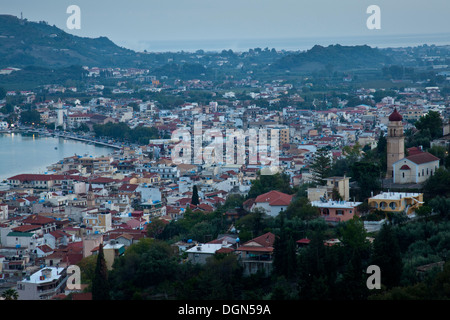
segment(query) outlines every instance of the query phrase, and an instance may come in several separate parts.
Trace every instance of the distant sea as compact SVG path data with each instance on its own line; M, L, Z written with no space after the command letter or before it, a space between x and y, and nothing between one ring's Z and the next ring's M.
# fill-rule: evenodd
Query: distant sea
M429 45L450 45L450 33L437 33L433 34L388 35L351 36L345 37L312 37L294 38L262 39L238 39L198 40L160 41L146 41L132 42L128 41L116 42L120 45L137 51L160 52L176 52L181 51L190 52L194 52L198 50L213 51L232 50L236 52L242 52L257 48L265 48L290 51L302 51L311 49L315 45L319 45L326 46L335 44L346 45L368 45L372 47L384 48L413 47L426 44Z

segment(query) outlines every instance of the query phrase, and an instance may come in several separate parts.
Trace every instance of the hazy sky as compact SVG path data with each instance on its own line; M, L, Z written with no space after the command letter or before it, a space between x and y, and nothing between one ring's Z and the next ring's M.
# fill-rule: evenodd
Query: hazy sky
M450 33L450 0L308 0L160 0L19 0L9 1L1 0L0 13L19 16L23 11L23 16L31 21L45 21L75 35L91 37L106 36L117 44L136 50L142 50L152 42L181 40L264 39L270 38L277 39L310 37L314 38L327 37L339 38L353 36L364 36L369 43L372 38L389 35L400 35L442 33ZM68 30L65 24L70 15L65 12L69 5L78 5L81 10L81 30ZM381 30L369 30L366 26L366 21L370 15L366 11L369 5L378 5L381 10Z

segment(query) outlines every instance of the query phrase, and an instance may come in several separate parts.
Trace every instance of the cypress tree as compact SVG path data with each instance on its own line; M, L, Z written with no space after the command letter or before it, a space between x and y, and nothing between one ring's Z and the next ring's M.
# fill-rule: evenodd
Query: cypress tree
M374 246L374 250L372 260L372 264L379 266L381 270L381 283L390 288L399 284L402 273L402 267L403 267L400 247L396 236L390 225L384 224L375 239L373 244Z
M326 179L330 173L331 167L331 161L328 155L328 151L323 148L316 151L314 162L310 166L310 170L312 174L312 178L314 182L320 185L325 185L326 183L325 177Z
M198 190L196 185L194 185L193 190L192 198L191 200L191 204L196 205L198 205L200 203L199 199Z
M103 244L100 244L96 267L94 277L92 283L92 300L110 300L110 292L109 294L110 289L108 279L108 272L104 255L103 248Z

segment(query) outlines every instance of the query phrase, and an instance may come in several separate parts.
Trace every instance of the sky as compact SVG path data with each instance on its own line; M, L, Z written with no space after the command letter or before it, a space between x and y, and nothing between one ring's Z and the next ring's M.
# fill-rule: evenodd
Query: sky
M353 44L376 44L387 38L394 42L409 35L408 42L415 38L410 35L421 35L417 41L438 41L427 35L439 33L448 34L439 40L450 42L450 0L444 0L290 0L112 0L20 0L8 1L2 0L0 6L0 14L24 15L29 21L45 21L77 36L90 37L106 36L118 45L139 51L145 50L154 51L159 47L167 46L176 49L201 45L237 47L244 43L259 44L263 47L287 46L286 39L306 39L302 45L311 45L314 41L326 43L337 42L350 37L357 37L360 43ZM66 22L70 15L66 11L71 4L80 7L81 30L68 30ZM369 5L377 5L380 9L380 21L381 29L369 30L365 22L372 15L366 12Z

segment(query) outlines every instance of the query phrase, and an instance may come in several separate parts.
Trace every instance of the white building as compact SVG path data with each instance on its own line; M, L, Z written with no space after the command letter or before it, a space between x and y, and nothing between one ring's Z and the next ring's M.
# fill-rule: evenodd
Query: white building
M233 245L230 243L225 243L227 242L223 243L218 243L220 244L213 243L199 244L187 250L186 251L188 255L188 260L192 262L193 263L198 263L202 264L206 263L207 258L211 257L212 256L219 250L223 248L229 248Z
M65 268L53 267L46 267L27 277L17 283L17 291L19 295L19 300L45 300L50 299L56 295L64 292L68 276Z
M9 126L7 122L5 121L0 121L0 130L4 130L8 129L8 125Z
M440 159L431 154L427 152L421 152L399 160L393 163L393 182L398 184L419 183L423 183L430 177L434 174L439 167L439 161Z
M262 210L268 215L273 217L278 215L281 211L285 211L288 207L292 200L293 196L294 195L290 195L274 190L261 195L256 198L254 203L251 209L252 212L258 209Z

